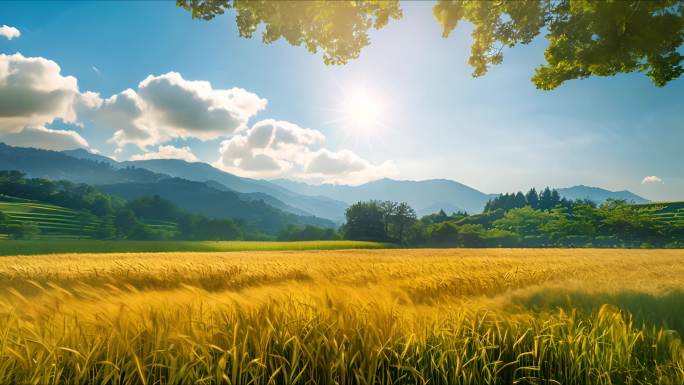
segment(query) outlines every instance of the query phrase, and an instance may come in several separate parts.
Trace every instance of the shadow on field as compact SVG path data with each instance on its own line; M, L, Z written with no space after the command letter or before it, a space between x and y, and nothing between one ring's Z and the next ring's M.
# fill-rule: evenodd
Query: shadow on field
M598 292L594 293L577 290L570 290L555 288L548 288L537 291L530 295L513 296L512 303L536 312L541 312L561 309L567 312L576 311L584 314L595 313L605 304L616 306L623 312L631 315L635 326L654 326L677 331L680 335L684 335L684 290L673 290L658 295L634 291L624 291L613 293Z

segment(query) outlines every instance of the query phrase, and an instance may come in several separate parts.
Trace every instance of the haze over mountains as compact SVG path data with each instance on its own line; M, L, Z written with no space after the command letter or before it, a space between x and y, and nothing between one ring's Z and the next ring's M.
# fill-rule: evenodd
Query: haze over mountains
M442 179L415 181L403 181L384 178L357 186L333 185L326 184L320 185L311 185L303 183L280 179L273 182L292 191L305 195L321 195L342 201L349 204L359 201L371 199L389 200L403 202L408 202L417 212L419 216L435 212L443 209L448 212L459 211L466 211L470 213L477 213L482 211L490 196L475 189L454 181Z
M344 209L354 202L373 199L408 202L420 216L443 210L447 212L463 211L478 213L482 211L487 201L498 194L487 194L452 180L440 179L417 181L382 179L355 186L326 184L314 185L282 179L269 181L240 177L223 171L201 162L188 162L176 159L160 159L119 162L107 157L82 150L73 150L60 152L8 146L0 143L0 170L20 170L32 177L45 177L51 179L61 179L95 185L105 192L125 198L156 194L175 203L186 210L212 217L232 217L256 222L272 231L284 224L313 224L325 227L336 226L344 221ZM611 191L599 188L580 185L557 189L561 196L570 199L589 199L599 203L609 199L623 199L637 204L649 201L628 191Z
M335 185L313 185L282 179L271 181L290 190L305 195L322 195L351 204L362 200L375 199L408 202L417 212L419 216L425 215L436 212L442 209L447 213L459 211L465 211L469 213L478 213L482 211L487 201L500 194L486 194L468 186L451 180L439 179L416 181L403 181L384 178L357 186ZM608 199L621 199L634 203L644 203L649 201L628 191L619 191L615 192L595 187L579 185L573 187L556 189L562 197L569 199L588 199L601 204Z

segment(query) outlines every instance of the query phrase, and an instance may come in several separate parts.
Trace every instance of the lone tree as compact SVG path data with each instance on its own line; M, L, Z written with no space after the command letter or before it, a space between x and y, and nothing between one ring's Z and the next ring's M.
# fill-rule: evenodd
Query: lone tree
M396 206L392 220L395 229L396 237L403 244L405 240L405 230L415 223L417 220L417 216L415 210L411 207L406 202L402 202Z
M433 14L442 28L442 37L447 38L462 20L474 25L469 63L474 68L473 77L483 76L490 66L503 63L503 48L532 42L543 31L548 44L545 53L546 62L536 69L532 81L538 89L551 90L568 80L586 78L590 76L610 76L620 73L641 72L646 74L656 86L661 87L682 74L682 56L678 51L684 40L684 0L636 0L630 1L544 0L486 1L476 0L438 0L433 9ZM235 11L238 30L241 37L252 38L259 26L263 25L262 42L271 43L281 38L296 46L304 45L312 54L321 49L325 64L345 64L350 60L358 58L362 49L371 43L367 32L372 28L379 29L402 16L399 0L375 1L337 1L199 0L177 0L177 5L191 11L193 18L209 20L231 9Z
M345 210L346 224L342 227L346 238L356 240L383 241L387 241L387 234L385 230L385 213L380 201L371 201L367 202L360 202L353 204Z
M389 201L368 201L366 202L358 202L350 206L345 213L346 219L346 223L343 227L343 231L346 238L357 240L390 241L402 243L406 241L405 233L406 229L416 222L417 218L415 211L406 203L400 203Z

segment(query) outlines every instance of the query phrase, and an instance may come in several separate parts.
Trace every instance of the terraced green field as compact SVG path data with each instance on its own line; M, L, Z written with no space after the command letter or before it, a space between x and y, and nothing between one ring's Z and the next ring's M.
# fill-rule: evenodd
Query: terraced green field
M0 211L9 216L11 225L26 222L36 224L40 230L40 239L54 239L65 240L90 239L101 223L100 219L94 216L83 219L80 211L46 203L8 196L0 195ZM161 230L173 232L178 228L176 223L164 221L145 221L146 225L156 230ZM7 239L7 234L0 233L0 239Z
M78 211L54 205L7 196L0 196L0 211L9 216L10 224L18 224L22 222L27 222L36 224L40 230L40 238L47 239L75 239L90 238L92 234L97 228L99 221L96 217L82 219ZM0 234L1 237L7 238L7 234Z
M667 203L652 203L637 205L635 206L642 208L656 208L656 211L652 215L656 218L665 221L669 223L684 223L684 202L669 202Z

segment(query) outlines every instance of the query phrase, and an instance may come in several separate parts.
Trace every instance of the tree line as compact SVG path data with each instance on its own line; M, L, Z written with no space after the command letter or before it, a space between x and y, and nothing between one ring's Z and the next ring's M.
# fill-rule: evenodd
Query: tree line
M498 209L502 209L506 211L516 208L520 208L528 206L534 209L543 211L550 210L558 206L569 208L579 203L584 203L594 205L596 204L589 200L582 200L579 202L566 199L561 197L557 190L547 187L539 193L533 187L525 194L519 191L516 193L506 193L489 200L485 206L484 211L492 211Z
M449 215L442 211L417 219L413 210L405 203L369 201L353 204L346 212L346 224L341 228L345 238L359 240L386 241L416 246L471 247L684 247L684 221L667 222L652 215L661 208L657 206L640 206L617 200L609 200L600 205L588 200L568 200L560 197L557 191L546 188L539 194L534 188L526 193L503 194L488 202L483 213L475 215L459 212ZM400 214L387 208L403 206Z

